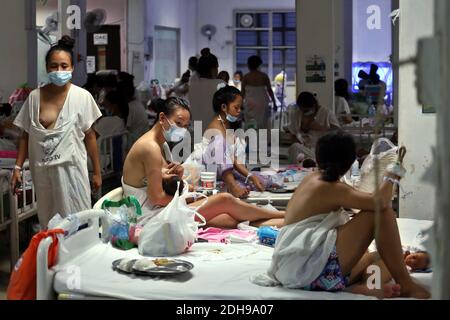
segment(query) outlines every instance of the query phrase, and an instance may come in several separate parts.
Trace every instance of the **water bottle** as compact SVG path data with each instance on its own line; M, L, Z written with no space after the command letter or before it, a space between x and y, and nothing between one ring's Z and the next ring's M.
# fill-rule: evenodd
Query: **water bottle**
M258 229L257 234L260 244L262 244L268 246L274 247L275 245L276 240L279 233L279 230L275 229L272 227L265 226Z
M368 113L369 117L374 117L376 114L376 108L373 106L375 105L371 105L368 110Z
M351 175L352 177L356 177L360 176L359 164L358 160L355 160L355 161L352 166L351 169Z

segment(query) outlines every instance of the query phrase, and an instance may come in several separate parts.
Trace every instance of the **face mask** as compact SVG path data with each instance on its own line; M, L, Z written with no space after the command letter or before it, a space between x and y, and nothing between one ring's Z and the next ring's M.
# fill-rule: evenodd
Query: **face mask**
M72 78L72 72L70 71L56 71L48 73L48 77L51 83L58 86L63 86L67 84Z
M168 121L171 127L167 130L166 131L163 127L164 132L163 133L165 138L167 142L172 142L176 143L181 141L184 137L187 131L187 129L178 127L176 124L172 124L169 119Z
M238 121L238 117L233 116L229 114L227 114L226 118L228 122L233 123L237 122Z
M235 84L239 84L242 82L239 80L233 80Z
M315 111L313 108L312 110L305 112L304 113L305 116L309 116L314 115Z

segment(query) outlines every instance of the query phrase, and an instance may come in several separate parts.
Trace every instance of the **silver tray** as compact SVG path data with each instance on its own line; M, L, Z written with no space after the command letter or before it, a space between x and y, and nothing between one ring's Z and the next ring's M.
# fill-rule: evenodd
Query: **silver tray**
M157 266L143 270L144 269L139 269L134 266L139 260L134 260L133 266L129 272L118 267L122 259L118 259L112 263L114 270L125 273L130 273L143 276L168 276L180 274L185 273L193 269L194 265L187 261L176 259L144 259L156 262ZM157 261L167 261L161 265Z

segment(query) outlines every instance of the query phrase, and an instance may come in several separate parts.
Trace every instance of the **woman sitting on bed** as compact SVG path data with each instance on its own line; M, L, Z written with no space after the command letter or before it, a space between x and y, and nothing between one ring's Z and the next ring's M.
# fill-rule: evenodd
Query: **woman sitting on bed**
M213 107L215 114L206 131L201 146L202 153L201 158L203 165L207 167L209 171L217 171L218 178L224 182L229 192L234 196L240 198L247 197L250 190L264 191L266 188L271 186L271 182L256 173L252 173L245 167L246 142L233 134L227 134L229 129L235 130L240 128L240 121L243 99L241 92L233 86L223 85L219 89L214 95L213 100Z
M368 245L375 239L379 253L396 284L384 284L383 288L371 290L364 284L356 285L353 289L349 288L352 292L388 298L398 296L418 298L430 298L429 292L414 282L407 270L402 251L395 213L390 206L393 189L405 172L400 164L390 166L379 189L381 210L380 216L375 219L375 195L360 192L345 184L340 182L340 178L347 172L355 160L356 152L355 142L350 135L339 132L328 134L319 139L316 148L316 158L319 170L306 177L297 189L287 207L285 224L278 237L270 269L268 273L271 278L286 287L318 291L337 291L345 289L350 285L359 283L364 272L372 261L367 255ZM354 208L362 211L349 221L349 215L342 208ZM375 220L379 223L376 231Z
M125 196L134 196L141 203L145 220L150 219L158 214L164 207L170 203L173 197L165 192L163 188L163 179L175 174L182 178L184 170L182 166L172 163L168 164L165 159L165 153L167 149L167 142L179 142L184 138L191 119L191 114L188 102L180 98L172 97L166 101L164 110L158 114L158 121L154 127L134 144L125 160L122 183ZM283 226L284 212L271 211L248 204L237 199L231 195L226 193L210 197L205 204L199 209L199 213L204 216L209 226L228 228L236 228L238 223L249 220L253 226L271 225L278 226ZM193 207L200 205L204 200L192 203Z

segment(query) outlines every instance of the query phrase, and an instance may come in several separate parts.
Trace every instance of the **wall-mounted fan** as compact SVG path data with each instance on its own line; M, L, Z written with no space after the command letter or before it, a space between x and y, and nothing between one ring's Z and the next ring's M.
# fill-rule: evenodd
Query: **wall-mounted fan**
M217 31L217 28L213 25L207 24L209 25L204 25L201 29L201 34L207 37L210 42L212 38L216 33Z
M51 16L47 17L44 27L37 27L38 39L47 44L51 46L54 44L52 39L50 36L50 34L57 31L58 29L58 13L54 12Z
M240 27L245 28L249 28L253 27L254 21L253 15L249 14L242 14L239 19Z
M89 33L97 32L106 21L107 15L106 11L103 9L95 9L91 11L86 13L86 16L84 20L84 26L86 30Z

